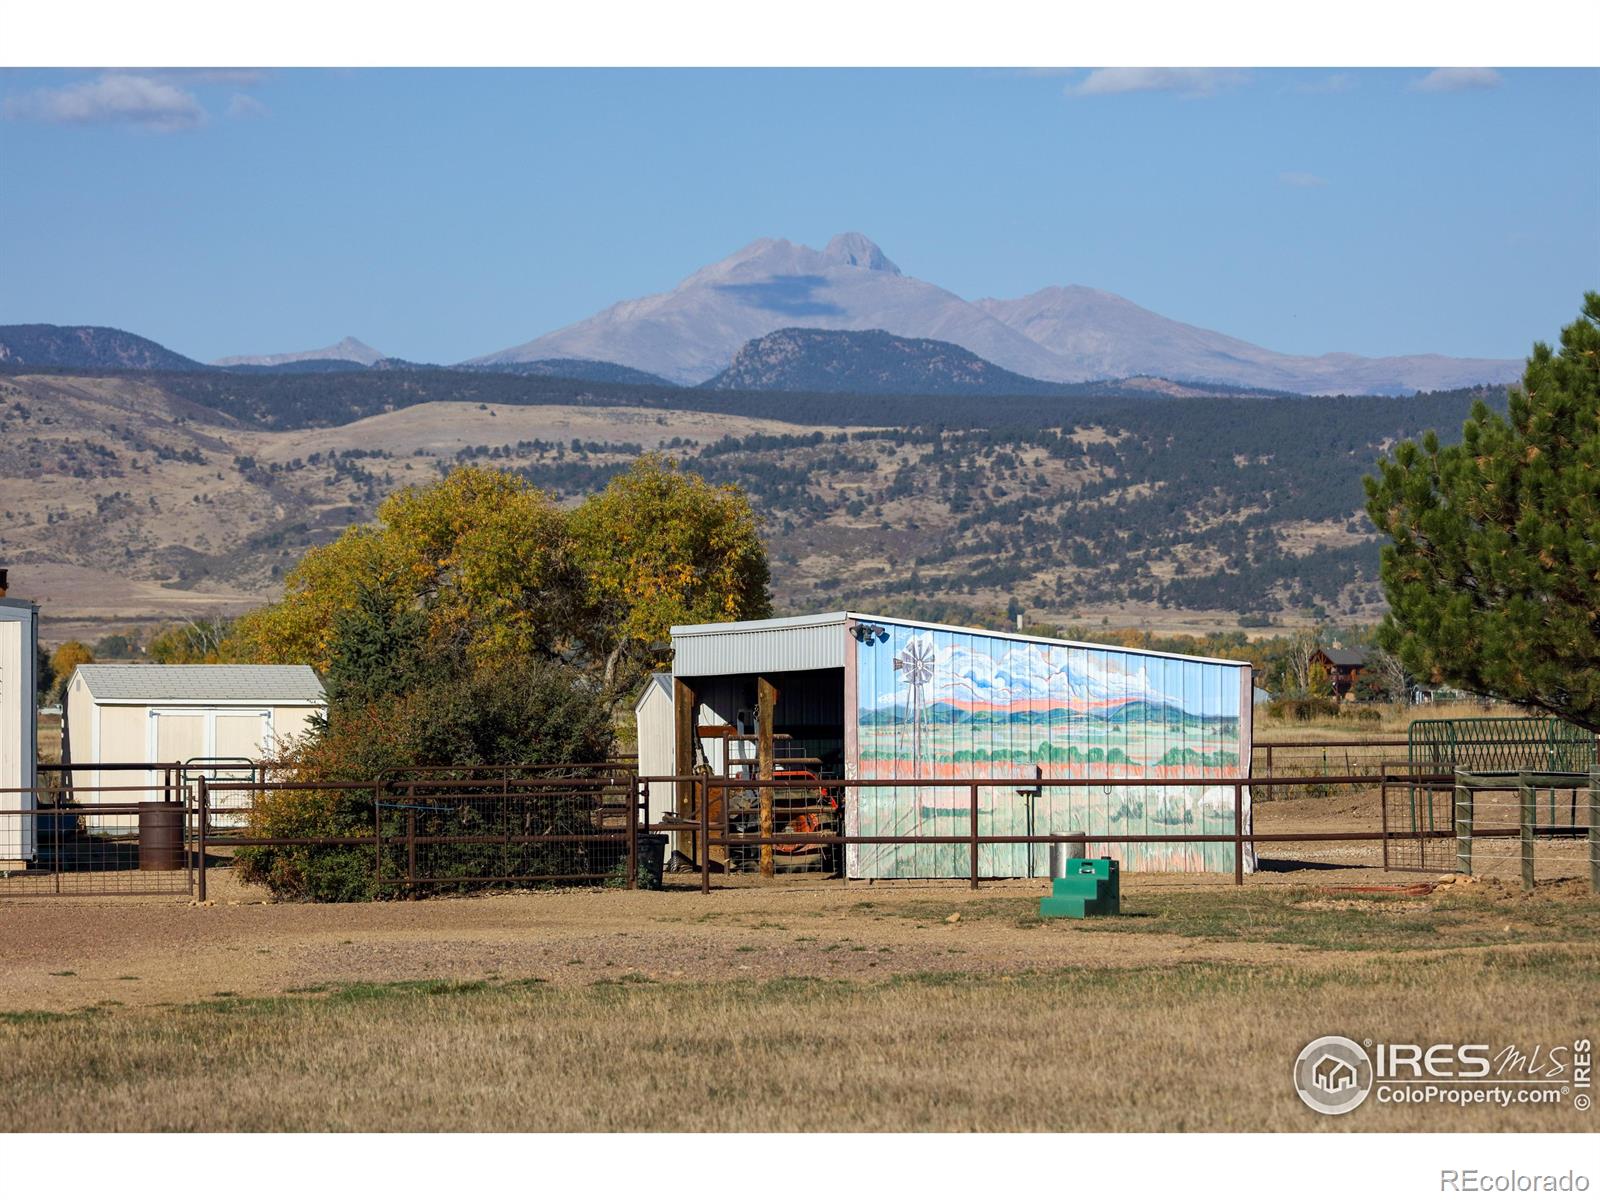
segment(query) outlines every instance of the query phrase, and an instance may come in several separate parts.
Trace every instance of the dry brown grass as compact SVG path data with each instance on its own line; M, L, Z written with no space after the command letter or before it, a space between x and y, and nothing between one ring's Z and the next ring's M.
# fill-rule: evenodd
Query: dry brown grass
M1288 1085L1288 1067L1304 1042L1325 1033L1424 1041L1481 1038L1548 1045L1594 1028L1600 903L1573 885L1522 898L1488 886L1419 900L1328 896L1312 888L1166 889L1130 896L1123 921L1041 924L1030 895L957 897L905 891L827 902L813 889L708 898L619 895L610 921L656 904L691 918L652 935L635 917L616 927L617 962L581 977L553 962L547 978L511 978L518 960L504 947L505 971L445 981L302 983L247 997L198 990L207 1000L128 1007L109 1000L75 1010L0 1013L1 1128L15 1130L961 1130L1560 1130L1593 1129L1592 1118L1569 1108L1364 1108L1335 1122L1304 1109ZM460 904L232 910L223 935L245 960L279 955L263 923L330 913L471 914ZM907 963L895 974L832 969L825 957L781 973L741 974L751 962L778 969L816 936L799 925L828 929L866 952L837 958ZM689 981L652 975L622 948L648 939L655 949L693 938L703 972ZM971 954L939 961L963 970L906 969L933 957L916 946L947 935ZM547 898L524 897L517 910L534 914ZM1003 952L975 970L984 945ZM100 927L113 909L83 910ZM105 996L110 979L84 983ZM45 910L14 906L10 919Z
M1456 703L1412 707L1396 705L1355 705L1339 716L1306 721L1272 717L1263 708L1256 711L1252 733L1257 741L1292 741L1349 740L1370 737L1392 737L1405 735L1412 721L1536 715L1517 707L1505 705L1486 706L1474 703ZM1362 711L1379 713L1378 719L1359 719L1356 714ZM1404 759L1404 749L1402 745L1399 756Z
M1547 952L1334 971L1182 965L1165 968L1045 972L1009 978L963 974L899 978L876 984L801 979L677 986L619 980L581 989L540 983L373 985L305 998L211 1002L158 1013L87 1012L63 1017L13 1019L0 1035L11 1081L0 1098L0 1125L13 1130L1053 1130L1524 1130L1591 1129L1591 1121L1567 1107L1493 1110L1366 1107L1336 1123L1304 1109L1288 1086L1288 1066L1308 1038L1333 1030L1426 1041L1492 1026L1498 1036L1530 1043L1571 1036L1593 1021L1593 953Z

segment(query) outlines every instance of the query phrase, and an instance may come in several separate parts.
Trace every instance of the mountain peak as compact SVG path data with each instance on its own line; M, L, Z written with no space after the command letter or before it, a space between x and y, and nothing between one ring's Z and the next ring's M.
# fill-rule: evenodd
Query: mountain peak
M900 268L890 260L872 240L859 232L847 232L834 236L823 250L823 257L829 261L876 271L881 271L897 276L902 274Z
M334 345L314 350L274 354L233 356L215 360L214 365L223 367L234 366L279 366L297 362L312 361L350 361L369 367L387 356L352 336L347 336Z

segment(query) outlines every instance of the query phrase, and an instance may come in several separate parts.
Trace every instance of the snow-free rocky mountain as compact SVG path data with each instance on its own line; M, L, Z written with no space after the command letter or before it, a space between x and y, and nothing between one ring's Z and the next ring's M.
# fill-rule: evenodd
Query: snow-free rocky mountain
M905 338L927 338L952 343L999 367L1033 379L1072 382L1145 375L1187 381L1308 393L1404 393L1513 381L1524 369L1521 360L1463 359L1427 354L1375 359L1337 352L1315 357L1280 354L1225 335L1165 318L1112 293L1076 286L1046 288L1023 298L967 300L935 285L906 275L872 241L857 232L838 235L821 251L779 239L762 239L688 277L672 291L618 303L591 317L523 344L472 360L471 365L503 364L554 358L584 358L620 364L693 386L727 370L744 344L780 329L879 330Z
M353 337L348 336L333 345L317 350L260 355L235 356L218 359L211 364L219 367L242 366L255 366L270 367L302 362L347 361L370 367L388 356Z
M931 339L897 337L880 330L855 331L796 328L779 330L744 344L727 369L702 385L715 390L814 392L892 395L973 395L1012 396L1061 393L1066 385L1028 378L1004 369L952 343Z
M201 368L201 364L146 338L115 328L96 326L61 326L48 324L0 325L0 367L63 367L79 369L143 370L193 370Z

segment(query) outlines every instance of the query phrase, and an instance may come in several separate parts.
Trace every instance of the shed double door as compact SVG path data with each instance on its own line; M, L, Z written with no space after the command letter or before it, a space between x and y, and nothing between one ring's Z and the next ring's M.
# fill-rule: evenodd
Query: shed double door
M198 759L259 761L269 754L273 735L271 709L150 709L150 742L151 762L184 764ZM161 780L153 777L152 784L159 788Z

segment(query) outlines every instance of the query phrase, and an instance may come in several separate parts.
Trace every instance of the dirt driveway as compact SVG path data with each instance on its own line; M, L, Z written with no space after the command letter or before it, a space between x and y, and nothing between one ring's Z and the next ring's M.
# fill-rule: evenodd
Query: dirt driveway
M109 1002L132 1007L232 995L269 995L326 984L424 979L542 979L561 985L630 976L667 982L808 976L850 979L958 970L1002 973L1064 967L1247 961L1332 963L1344 950L1171 932L1171 921L1139 922L1142 906L1154 913L1175 895L1230 897L1389 879L1412 884L1418 877L1323 869L1261 872L1241 890L1214 876L1130 876L1124 887L1124 911L1136 917L1111 928L1091 922L1037 922L1031 902L1047 890L1044 881L995 882L974 893L960 884L860 884L799 880L721 888L707 897L685 885L654 893L598 889L347 905L275 904L233 884L227 871L214 872L213 900L203 907L169 898L34 900L0 903L0 1008L60 1010Z

